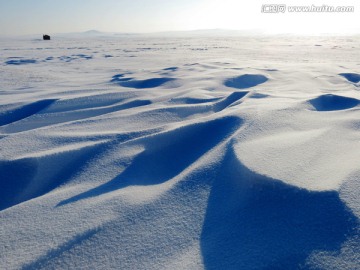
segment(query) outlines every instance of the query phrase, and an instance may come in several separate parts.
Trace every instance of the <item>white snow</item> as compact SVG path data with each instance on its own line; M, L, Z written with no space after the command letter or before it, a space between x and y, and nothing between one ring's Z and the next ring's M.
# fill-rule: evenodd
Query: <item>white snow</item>
M336 37L236 36L192 37L118 36L63 36L48 41L26 38L0 39L0 268L9 269L360 269L359 235L360 197L360 44L360 36Z

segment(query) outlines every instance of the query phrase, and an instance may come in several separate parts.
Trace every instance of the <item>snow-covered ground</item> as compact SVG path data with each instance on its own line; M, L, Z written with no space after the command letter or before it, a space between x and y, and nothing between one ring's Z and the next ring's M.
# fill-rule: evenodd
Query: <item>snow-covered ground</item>
M154 36L84 37L68 36L46 41L25 38L0 41L0 269L289 269L360 269L360 46L360 37L178 37L158 38Z

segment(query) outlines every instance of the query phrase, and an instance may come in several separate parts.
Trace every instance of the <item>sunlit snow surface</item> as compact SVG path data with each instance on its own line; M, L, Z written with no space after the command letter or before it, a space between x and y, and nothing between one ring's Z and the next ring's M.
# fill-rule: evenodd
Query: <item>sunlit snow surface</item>
M360 209L360 37L248 37L195 38L117 37L78 38L74 36L46 41L27 38L0 40L0 269L293 269L360 269L359 219Z

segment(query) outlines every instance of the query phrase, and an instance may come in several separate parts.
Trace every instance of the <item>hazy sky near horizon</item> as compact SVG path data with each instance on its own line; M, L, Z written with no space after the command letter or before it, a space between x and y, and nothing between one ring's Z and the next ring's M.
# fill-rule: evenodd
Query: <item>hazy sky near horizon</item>
M154 32L205 29L221 29L250 30L259 29L271 33L291 32L295 33L330 33L355 32L360 33L360 5L358 0L280 0L276 1L270 0L252 0L247 2L238 0L0 0L0 35L16 35L46 33L60 33L86 31L93 29L109 32ZM287 13L270 14L261 12L262 4L310 5L355 6L355 13Z

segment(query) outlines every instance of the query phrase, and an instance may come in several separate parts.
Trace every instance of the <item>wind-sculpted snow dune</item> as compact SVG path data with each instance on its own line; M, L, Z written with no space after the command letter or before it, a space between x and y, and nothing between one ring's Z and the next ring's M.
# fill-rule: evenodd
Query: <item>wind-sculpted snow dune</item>
M38 40L1 40L0 69L0 269L360 269L359 221L360 213L360 141L359 38L324 37L300 38L240 37L234 38L172 38L138 37L128 38L76 39L64 38L45 43Z

